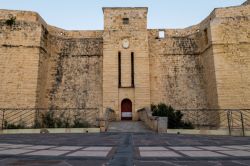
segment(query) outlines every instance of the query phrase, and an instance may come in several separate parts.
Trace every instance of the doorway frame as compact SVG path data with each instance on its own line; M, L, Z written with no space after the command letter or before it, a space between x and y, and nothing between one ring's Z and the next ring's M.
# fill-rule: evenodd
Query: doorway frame
M121 108L120 113L121 111L121 121L127 121L125 120L129 121L132 121L133 119L133 102L128 98L124 98L121 102ZM125 103L123 102L128 102L129 106L131 111L130 112L124 111L123 112L124 106ZM123 114L124 112L131 113L131 117L123 117Z

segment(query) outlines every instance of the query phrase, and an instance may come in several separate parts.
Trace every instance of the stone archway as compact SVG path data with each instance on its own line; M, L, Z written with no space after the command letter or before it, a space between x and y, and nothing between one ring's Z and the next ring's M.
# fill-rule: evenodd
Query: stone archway
M132 104L131 100L127 99L124 99L121 104L121 120L132 120Z

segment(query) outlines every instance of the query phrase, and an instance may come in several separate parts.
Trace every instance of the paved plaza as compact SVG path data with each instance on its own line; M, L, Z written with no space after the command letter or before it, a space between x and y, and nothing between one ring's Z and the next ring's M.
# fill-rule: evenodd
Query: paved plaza
M178 135L147 133L99 133L97 134L30 134L8 135L0 135L0 165L48 165L64 166L75 165L104 165L136 165L140 166L155 165L178 165L182 166L191 165L203 166L226 165L232 166L243 165L250 165L250 137L209 136L189 135Z

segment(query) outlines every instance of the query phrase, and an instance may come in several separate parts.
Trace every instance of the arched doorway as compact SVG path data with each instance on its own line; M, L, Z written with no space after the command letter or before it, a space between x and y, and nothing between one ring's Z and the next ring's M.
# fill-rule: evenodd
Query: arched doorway
M121 120L132 120L132 104L131 100L127 99L124 99L121 104Z

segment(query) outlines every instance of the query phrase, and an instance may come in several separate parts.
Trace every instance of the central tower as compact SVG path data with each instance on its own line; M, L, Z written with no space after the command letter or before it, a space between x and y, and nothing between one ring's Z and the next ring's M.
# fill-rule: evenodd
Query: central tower
M103 51L103 111L107 108L111 108L115 110L116 120L138 120L137 110L141 108L150 106L150 83L148 40L147 25L147 8L103 8L104 16Z

